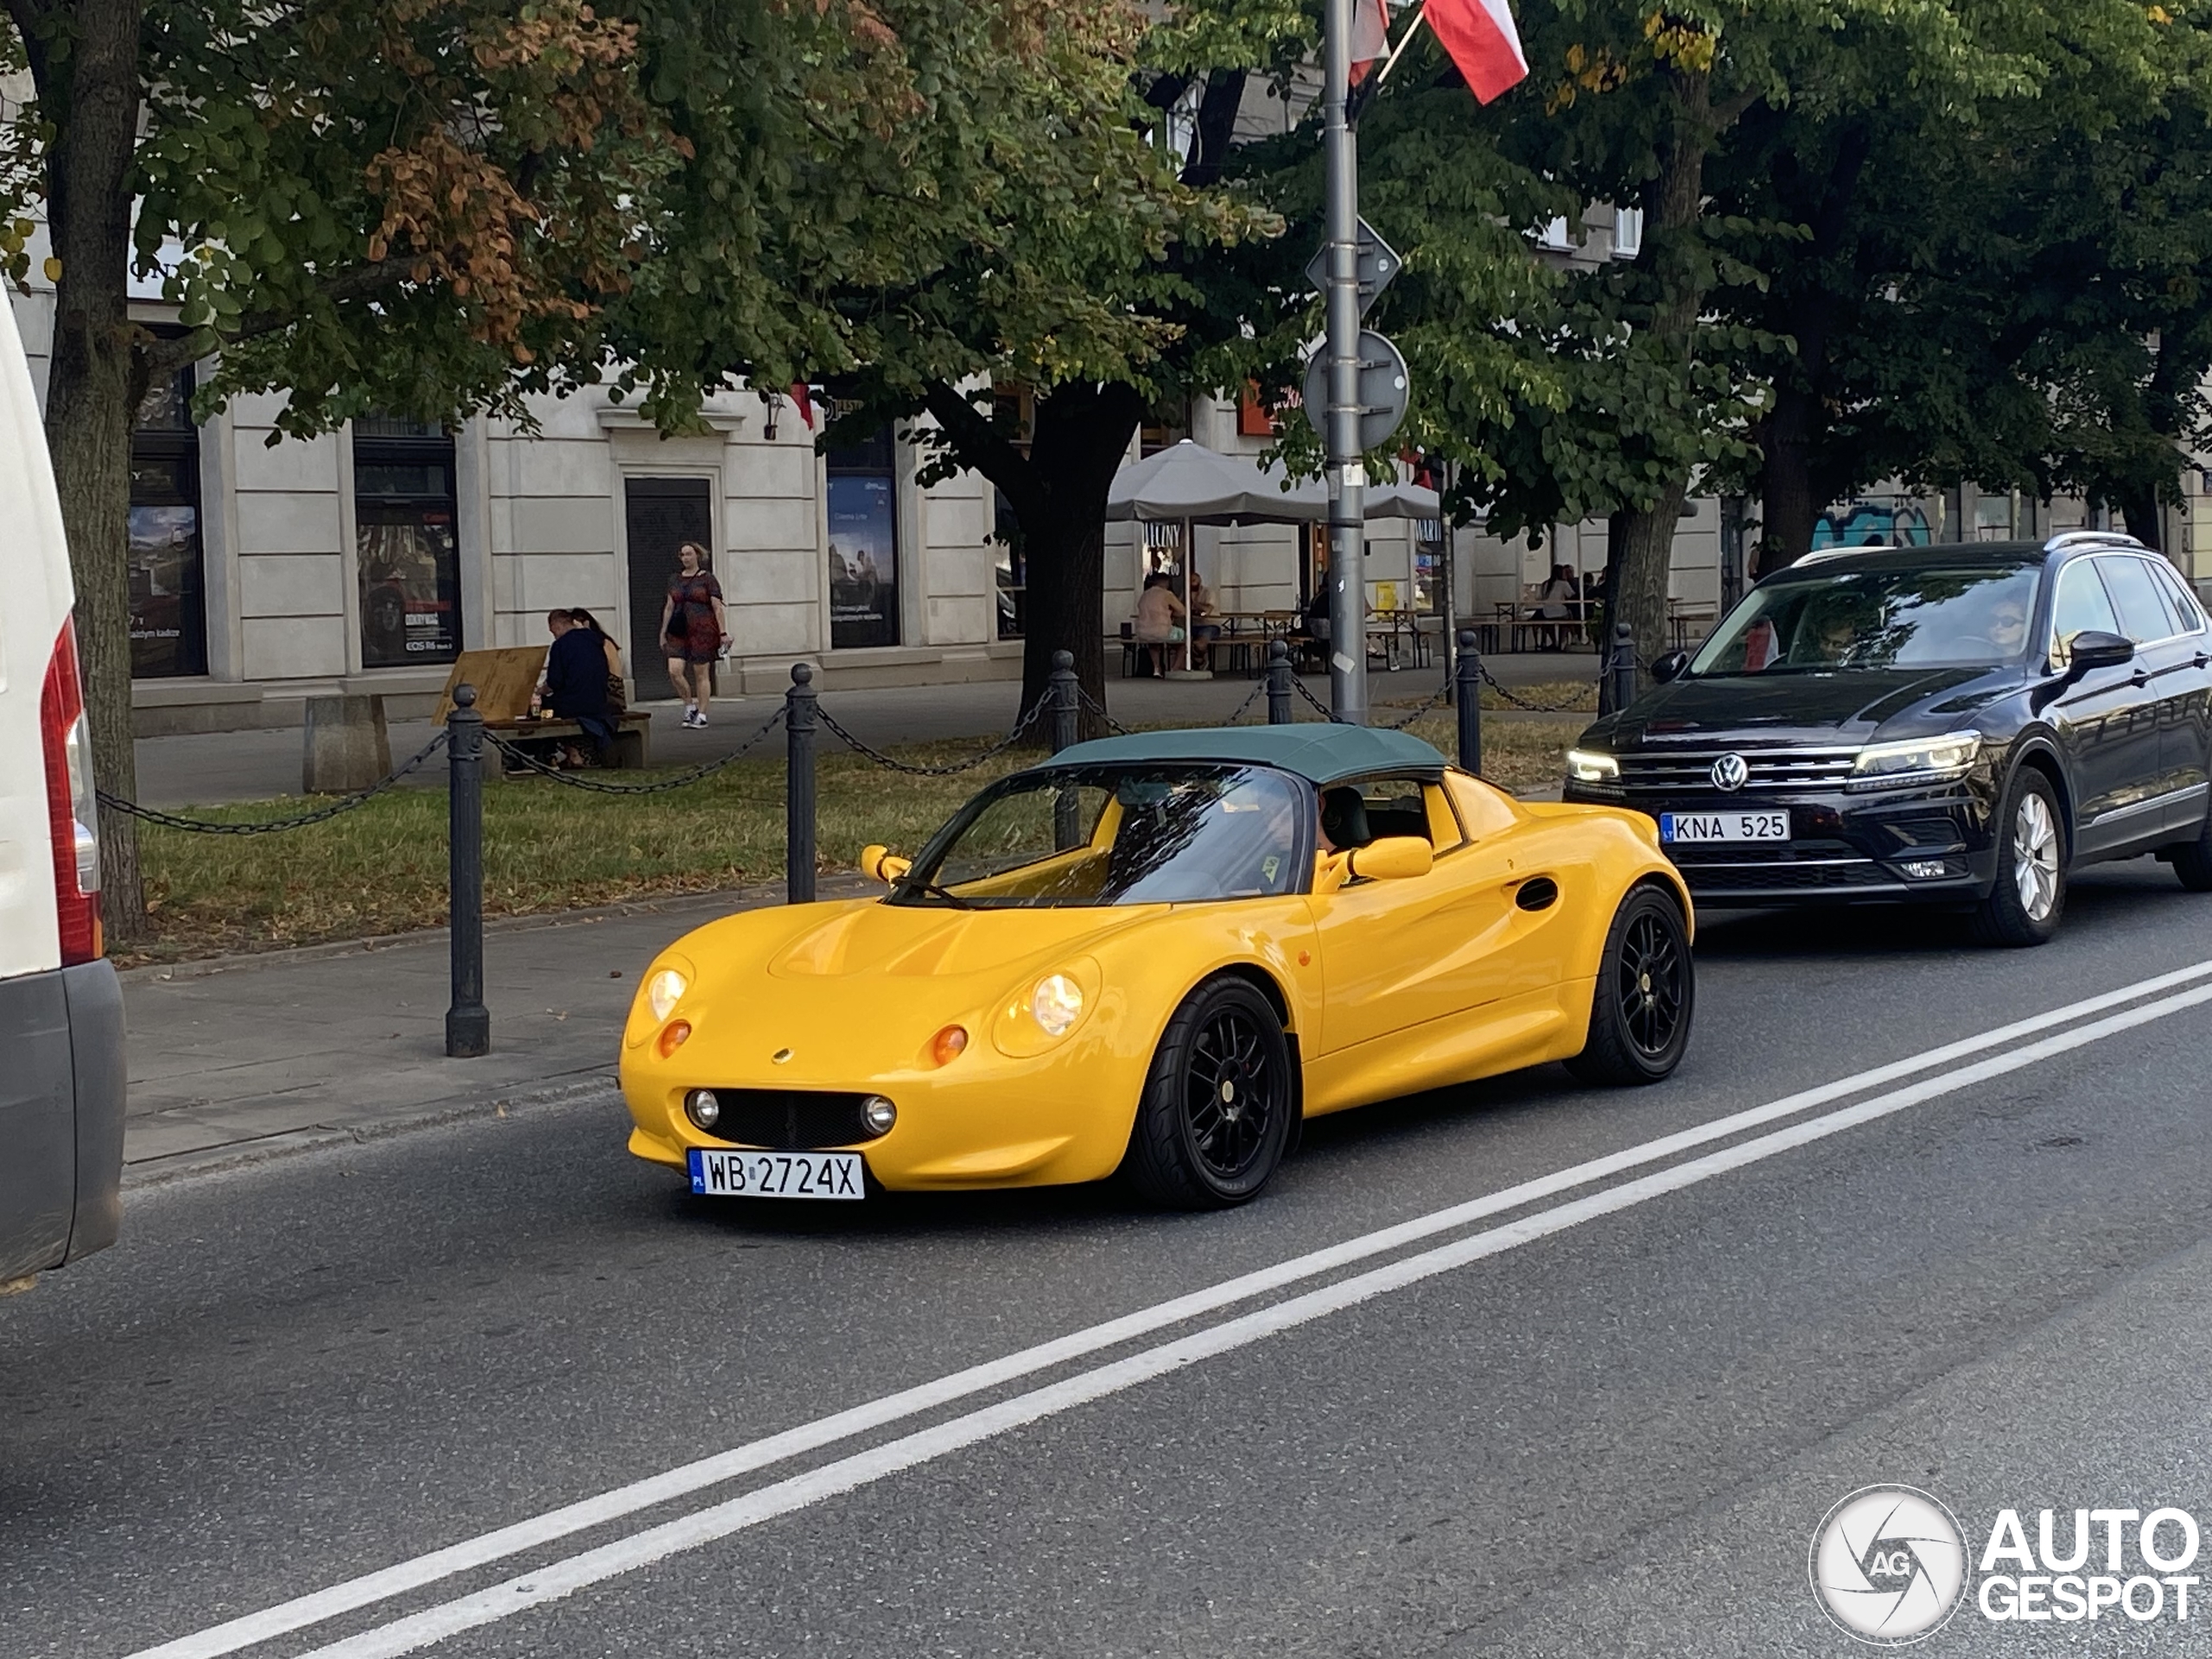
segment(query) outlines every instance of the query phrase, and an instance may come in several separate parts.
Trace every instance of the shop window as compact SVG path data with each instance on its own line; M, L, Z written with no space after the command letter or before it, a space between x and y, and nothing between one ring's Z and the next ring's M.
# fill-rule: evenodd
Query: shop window
M461 649L462 624L456 523L453 435L435 426L380 416L363 416L353 423L354 492L363 666L377 668L450 663Z
M995 556L995 588L996 615L996 636L1001 639L1022 638L1026 624L1027 564L1021 526L1004 493L994 488L995 527L992 543Z
M830 450L825 458L828 476L829 571L831 606L830 645L836 650L895 645L900 643L896 482L893 435L888 426L855 445Z
M151 386L138 411L133 430L129 532L130 632L133 677L194 677L207 672L198 430L190 416L194 372L188 367Z

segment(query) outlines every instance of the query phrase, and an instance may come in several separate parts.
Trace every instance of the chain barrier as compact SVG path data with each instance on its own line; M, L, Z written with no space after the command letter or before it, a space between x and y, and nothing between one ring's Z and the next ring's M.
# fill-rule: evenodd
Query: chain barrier
M1325 721L1338 722L1338 715L1316 696L1300 677L1294 676L1290 681L1293 690L1320 715Z
M556 767L531 754L505 735L487 730L483 734L486 742L526 769L565 785L591 792L622 795L651 795L684 787L723 769L742 757L783 721L785 711L779 707L767 720L730 752L664 779L645 784L620 784L585 777L572 770Z
M1443 707L1449 702L1452 688L1447 684L1440 687L1427 699L1402 718L1382 723L1379 728L1394 731L1404 730L1426 715Z
M822 725L849 748L880 766L905 775L922 777L946 777L973 770L997 759L1016 746L1029 728L1051 712L1052 702L1049 692L1018 720L1006 737L988 748L968 759L938 766L923 766L899 761L855 737L825 708L817 707L817 715Z
M1255 683L1252 690L1240 705L1220 723L1224 726L1235 725L1268 690L1268 683L1263 674Z
M1522 697L1497 680L1484 662L1480 668L1483 682L1510 705L1524 712L1544 714L1571 713L1588 713L1588 710L1576 707L1574 702L1551 704L1538 703Z
M422 748L376 784L309 812L282 819L242 823L224 823L182 817L140 805L99 790L97 796L102 805L142 821L168 829L196 833L236 836L257 836L305 827L330 820L356 809L392 787L446 744L447 734L440 730Z
M1129 729L1115 720L1102 703L1090 696L1088 690L1078 686L1077 693L1080 704L1097 715L1114 735L1129 735Z

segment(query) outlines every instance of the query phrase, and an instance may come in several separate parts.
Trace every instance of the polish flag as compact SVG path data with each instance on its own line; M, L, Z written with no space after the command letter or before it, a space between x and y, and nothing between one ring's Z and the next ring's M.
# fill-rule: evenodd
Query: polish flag
M1385 0L1354 0L1349 54L1349 82L1357 87L1374 69L1375 66L1390 54Z
M1427 0L1425 15L1432 29L1480 103L1489 104L1527 77L1529 67L1508 0Z

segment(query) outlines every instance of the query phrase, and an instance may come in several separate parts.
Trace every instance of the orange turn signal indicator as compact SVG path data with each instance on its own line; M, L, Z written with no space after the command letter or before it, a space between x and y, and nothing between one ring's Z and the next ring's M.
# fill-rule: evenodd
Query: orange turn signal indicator
M969 1036L964 1028L956 1024L950 1025L939 1031L932 1039L930 1051L934 1063L940 1067L946 1065L961 1054L968 1045Z
M656 1046L660 1058L667 1058L690 1038L693 1032L690 1021L679 1019L670 1022L660 1033Z

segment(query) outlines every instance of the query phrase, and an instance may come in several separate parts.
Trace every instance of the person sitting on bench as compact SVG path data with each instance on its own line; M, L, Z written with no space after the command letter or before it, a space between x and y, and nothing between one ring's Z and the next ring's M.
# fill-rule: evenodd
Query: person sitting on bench
M597 760L604 766L611 758L615 734L607 699L609 671L604 638L594 626L578 626L571 615L557 612L550 622L555 637L548 653L545 683L553 713L559 718L574 721L592 741ZM584 759L573 744L566 751L569 764L581 766Z

